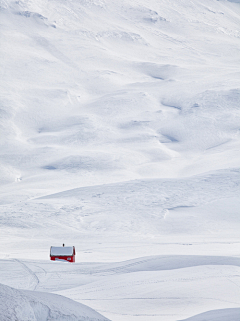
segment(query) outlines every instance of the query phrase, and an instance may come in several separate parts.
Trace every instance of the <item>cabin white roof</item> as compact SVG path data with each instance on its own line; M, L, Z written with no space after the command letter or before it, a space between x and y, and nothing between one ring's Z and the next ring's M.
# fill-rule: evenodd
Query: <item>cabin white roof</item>
M72 256L74 252L74 248L73 246L67 247L56 247L52 246L50 250L50 255L53 256Z

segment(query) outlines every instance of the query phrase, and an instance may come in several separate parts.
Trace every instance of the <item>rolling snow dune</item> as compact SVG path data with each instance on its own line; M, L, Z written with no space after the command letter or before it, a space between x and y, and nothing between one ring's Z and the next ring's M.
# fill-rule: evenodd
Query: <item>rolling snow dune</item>
M102 0L0 0L0 61L1 67L0 88L0 250L0 320L66 320L163 321L191 320L196 321L234 321L238 319L240 303L239 265L240 125L240 0L126 0L118 1ZM76 264L49 261L49 247L63 244L77 246ZM87 308L79 303L85 304L98 312Z
M218 310L206 312L196 316L183 320L181 321L202 321L206 320L217 321L226 321L230 320L232 321L236 321L239 319L240 309L220 309L222 310ZM234 1L237 2L237 0Z
M53 262L34 260L20 260L16 259L6 260L1 259L1 271L0 282L9 286L14 286L19 289L26 289L50 292L75 288L87 284L91 284L101 279L106 279L106 276L122 275L140 272L152 272L165 271L179 269L193 269L200 270L201 266L216 269L226 268L238 271L240 266L240 259L231 257L223 256L222 257L185 255L168 255L164 256L156 256L144 257L120 262L108 263L81 263L69 264L58 262ZM238 273L237 273L234 277L238 278ZM68 273L67 278L65 279L67 271ZM167 274L172 276L172 273Z
M27 320L38 321L56 320L63 321L106 321L108 320L93 310L83 305L58 295L38 292L26 291L17 290L1 284L0 287L0 293L1 301L0 305L1 309L1 320L14 320L23 321Z
M152 0L147 7L140 1L113 3L106 1L60 1L20 2L2 1L1 11L2 31L2 49L4 79L2 83L4 95L1 109L3 133L1 153L2 183L21 182L24 192L29 185L32 195L48 190L50 179L53 188L59 191L59 182L64 180L66 187L92 185L146 177L171 177L191 175L239 165L239 40L239 4L206 0L202 3L195 1L190 4L186 1L174 2L170 6L168 1L157 2Z
M81 302L103 313L107 311L110 319L121 320L122 316L134 320L154 319L163 320L175 320L180 317L186 317L186 312L191 315L205 311L212 308L217 309L225 307L235 308L239 306L239 295L240 259L231 257L191 256L161 256L145 257L128 261L112 263L81 263L71 264L59 262L53 262L26 260L0 260L1 270L0 282L5 282L6 285L24 289L31 289L32 291L23 292L42 300L49 302L47 292L54 292L68 297L76 301ZM56 296L56 304L61 305ZM223 296L227 291L228 297ZM50 296L50 301L54 298Z

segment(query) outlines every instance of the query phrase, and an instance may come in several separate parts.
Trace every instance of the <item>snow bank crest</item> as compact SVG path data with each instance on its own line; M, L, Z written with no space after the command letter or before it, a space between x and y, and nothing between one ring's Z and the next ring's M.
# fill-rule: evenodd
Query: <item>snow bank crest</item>
M109 320L99 314L95 311L79 303L61 296L47 293L17 290L7 286L0 284L0 302L1 320L12 320L25 321L29 320L34 321L51 321L55 320L70 321L106 321Z

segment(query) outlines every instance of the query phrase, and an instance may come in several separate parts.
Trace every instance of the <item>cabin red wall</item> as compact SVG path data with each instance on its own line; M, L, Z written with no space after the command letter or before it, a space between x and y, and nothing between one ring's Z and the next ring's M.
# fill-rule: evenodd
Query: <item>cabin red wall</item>
M71 256L51 256L50 259L53 260L57 260L55 259L60 260L65 260L69 262L75 262L75 255Z

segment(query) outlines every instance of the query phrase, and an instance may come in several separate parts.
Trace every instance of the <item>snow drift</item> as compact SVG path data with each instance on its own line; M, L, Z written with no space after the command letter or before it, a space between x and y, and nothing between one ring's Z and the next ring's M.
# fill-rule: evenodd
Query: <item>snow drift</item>
M29 319L46 318L48 314L69 317L70 304L76 317L82 318L83 307L51 293L55 292L85 304L114 321L175 321L206 312L201 318L219 316L234 310L207 312L213 310L239 308L239 224L240 104L240 44L239 39L240 5L238 0L148 0L50 0L0 0L1 73L0 128L0 241L5 246L0 248L1 283L13 288L2 287L4 298L8 304L2 311L13 317L16 309L19 318L24 318L19 309L20 303ZM77 261L75 265L58 262L49 262L49 247L64 244L76 245ZM98 317L87 311L85 317Z
M0 284L0 312L1 320L12 320L25 321L29 320L34 321L52 321L56 320L63 321L106 321L108 320L93 310L81 304L61 296L47 293L18 290L12 288L5 285Z
M181 321L204 321L208 320L215 321L230 321L228 320L235 321L239 321L240 309L236 308L237 309L227 309L215 310L207 312L201 314Z

